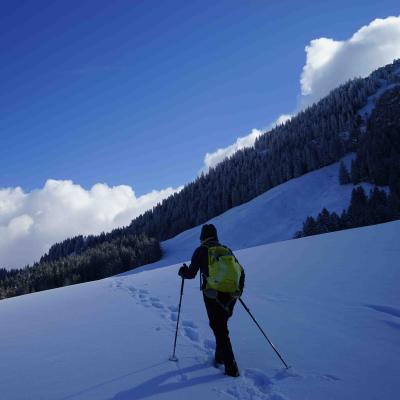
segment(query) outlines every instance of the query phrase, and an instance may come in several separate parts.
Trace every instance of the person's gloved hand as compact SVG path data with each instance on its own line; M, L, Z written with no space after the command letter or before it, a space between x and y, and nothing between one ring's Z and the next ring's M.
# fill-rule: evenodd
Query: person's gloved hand
M182 265L184 266L181 266L178 272L178 275L182 277L184 277L185 271L189 270L188 269L188 266L185 264Z

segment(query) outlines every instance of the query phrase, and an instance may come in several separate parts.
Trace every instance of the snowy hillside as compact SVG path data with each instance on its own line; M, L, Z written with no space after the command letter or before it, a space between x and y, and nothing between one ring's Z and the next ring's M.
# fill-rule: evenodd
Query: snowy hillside
M167 361L172 349L180 282L177 276L178 265L147 271L143 267L125 275L94 282L4 300L0 302L0 398L10 400L35 399L46 400L111 399L115 400L160 399L309 399L313 400L342 399L397 399L400 391L400 299L398 289L400 278L400 221L387 224L260 246L239 251L237 255L247 270L247 283L243 298L292 368L287 372L239 304L230 324L231 337L242 376L236 379L227 377L210 365L214 345L198 287L198 280L186 282L183 303L181 333L178 339L178 364ZM251 237L252 225L243 225L243 237ZM224 227L221 237L229 230Z
M339 214L349 206L353 185L339 185L339 163L335 163L282 184L266 192L245 204L231 209L208 222L216 225L221 241L228 244L233 249L241 249L279 241L292 239L296 231L300 229L307 216L316 216L324 207ZM190 258L193 248L197 246L200 233L201 225L184 232L169 240L162 243L163 259L159 262L154 264L154 267L164 266ZM346 165L350 165L353 155L349 155L342 159ZM368 193L372 185L364 183L364 187Z

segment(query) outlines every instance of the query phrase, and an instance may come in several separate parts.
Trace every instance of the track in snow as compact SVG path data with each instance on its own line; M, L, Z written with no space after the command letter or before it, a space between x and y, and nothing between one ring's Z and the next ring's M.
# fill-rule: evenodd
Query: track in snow
M279 393L275 387L276 383L288 378L301 378L301 376L292 370L278 370L273 377L270 377L260 370L249 368L244 368L241 372L241 376L235 379L223 376L224 379L234 379L227 389L212 389L231 397L242 400L287 400L288 398ZM128 283L124 284L127 278L120 278L111 284L111 287L127 292L137 304L149 309L159 315L160 319L167 321L167 325L163 327L159 326L155 329L159 331L165 330L170 334L172 340L176 327L178 308L174 305L163 305L160 299L150 293L148 289L138 288ZM194 321L182 318L179 329L179 337L187 341L195 348L199 351L198 361L211 365L214 356L215 346L215 341L201 337L198 327ZM189 379L190 368L181 369L180 380L183 382ZM116 397L115 400L127 400L127 397ZM223 368L221 368L221 375L223 372ZM325 379L329 379L327 374Z

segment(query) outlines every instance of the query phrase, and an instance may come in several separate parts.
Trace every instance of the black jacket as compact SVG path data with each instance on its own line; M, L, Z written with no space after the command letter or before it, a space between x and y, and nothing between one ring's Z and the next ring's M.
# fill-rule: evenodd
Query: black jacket
M208 277L208 247L221 246L220 242L214 241L208 241L206 245L202 245L196 248L192 256L190 266L182 270L182 277L186 279L192 279L196 276L199 269L202 277ZM244 288L245 274L243 270L240 280L239 285L241 292Z

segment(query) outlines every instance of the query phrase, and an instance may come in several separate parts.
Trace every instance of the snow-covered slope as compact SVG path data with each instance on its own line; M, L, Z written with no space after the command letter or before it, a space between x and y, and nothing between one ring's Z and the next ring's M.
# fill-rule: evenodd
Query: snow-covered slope
M246 268L247 278L244 299L292 368L286 371L239 303L230 324L231 337L242 376L236 379L226 377L210 365L213 349L213 342L196 280L186 282L183 302L182 321L177 352L179 363L167 361L172 349L180 282L177 276L178 265L147 271L143 267L133 273L103 280L0 301L0 398L8 400L112 399L116 400L161 399L300 399L323 400L332 399L398 399L400 391L400 299L398 285L400 278L400 221L387 224L260 246L239 251L237 255Z
M353 185L339 185L339 162L331 165L309 173L280 185L266 192L247 203L231 209L207 222L216 225L221 241L236 250L284 240L292 239L296 231L300 230L307 216L316 216L325 206L330 212L335 211L339 214L349 206ZM169 240L162 243L163 253L163 259L151 267L156 268L189 259L194 247L198 245L201 225L184 232ZM354 155L349 155L342 159L349 166ZM365 182L363 185L367 192L373 187Z

